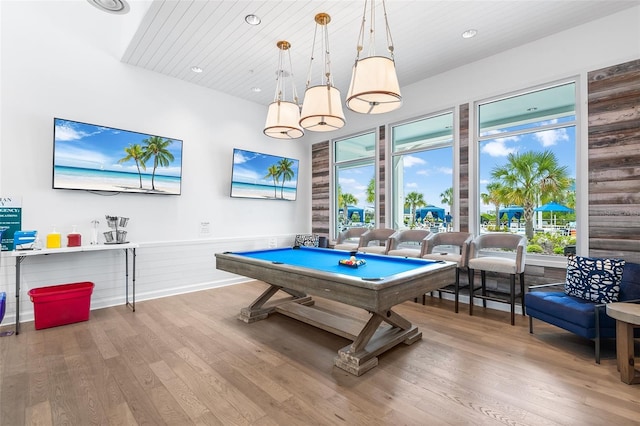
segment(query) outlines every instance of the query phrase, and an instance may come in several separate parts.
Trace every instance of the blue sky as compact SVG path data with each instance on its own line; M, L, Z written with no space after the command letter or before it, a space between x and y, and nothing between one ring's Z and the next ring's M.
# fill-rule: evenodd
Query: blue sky
M139 144L144 147L143 139L148 139L151 135L101 126L60 119L55 119L54 123L55 129L55 165L62 166L137 173L136 163L132 160L119 165L118 161L127 155L124 149L132 144ZM174 157L174 161L167 167L158 168L157 173L168 176L180 176L182 160L182 141L173 139L173 143L169 145L168 149ZM153 158L147 162L147 172L151 174L153 167Z
M505 164L510 153L522 153L530 150L537 151L552 150L561 165L567 166L567 174L575 179L575 127L567 127L522 135L503 137L498 137L482 142L480 149L480 192L485 192L487 184L491 182L490 174L494 167ZM452 148L445 148L404 155L403 159L404 165L404 194L415 191L423 194L425 201L429 204L448 209L448 206L442 204L440 194L452 186L453 178ZM374 169L373 165L340 170L339 180L343 193L352 193L358 200L358 206L362 207L369 206L366 202L366 190L369 180L373 177ZM493 212L493 206L481 206L481 211Z
M575 146L575 126L563 128L555 129L521 135L502 138L498 137L488 141L484 141L480 146L480 193L485 192L487 184L491 182L491 172L494 168L505 164L510 153L523 153L529 151L540 151L549 150L554 153L560 165L567 167L567 174L574 179L576 175ZM493 212L494 206L482 206L481 210Z
M243 150L235 149L233 163L233 174L232 181L236 182L256 184L271 185L275 184L273 178L264 178L268 173L268 168L273 165L277 165L283 157ZM291 167L294 173L293 179L285 182L284 186L293 188L297 187L299 160L289 158L293 163ZM278 185L282 185L282 180L280 180Z

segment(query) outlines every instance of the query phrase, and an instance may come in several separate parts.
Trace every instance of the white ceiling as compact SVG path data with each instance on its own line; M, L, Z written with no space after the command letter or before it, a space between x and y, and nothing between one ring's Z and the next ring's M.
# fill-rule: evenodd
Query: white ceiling
M290 42L294 78L299 96L302 98L309 69L315 25L314 16L321 11L332 15L328 26L331 66L334 82L344 95L348 88L365 1L272 0L266 1L230 0L226 1L153 0L121 58L123 62L265 105L273 101L275 88L278 53L276 42L283 39ZM395 49L396 66L401 87L480 59L637 5L640 1L520 0L486 1L386 0L387 12ZM376 29L377 53L385 55L381 1L377 0ZM321 73L317 51L311 78L311 85L319 83ZM243 21L247 14L256 14L263 20L259 26L250 26ZM479 32L475 38L463 39L460 34L471 27ZM202 67L203 72L198 74L190 70L194 66ZM130 0L132 13L138 5ZM262 89L258 94L252 90L255 86Z

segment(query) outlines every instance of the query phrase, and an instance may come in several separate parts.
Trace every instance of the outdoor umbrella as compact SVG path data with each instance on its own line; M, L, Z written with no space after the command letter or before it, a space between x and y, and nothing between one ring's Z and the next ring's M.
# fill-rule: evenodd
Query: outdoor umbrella
M570 208L555 202L551 202L534 209L537 213L538 211L542 212L573 212L573 209Z
M553 214L554 212L558 213L559 212L565 212L570 213L574 210L570 208L555 202L550 202L534 209L534 211L539 212L550 212ZM553 217L553 225L555 225L555 217Z

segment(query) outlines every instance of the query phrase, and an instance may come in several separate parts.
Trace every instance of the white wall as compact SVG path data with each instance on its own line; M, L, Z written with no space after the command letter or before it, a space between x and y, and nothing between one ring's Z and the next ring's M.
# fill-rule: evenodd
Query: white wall
M75 223L83 236L83 243L89 243L92 219L98 219L106 231L105 214L129 217L128 234L130 240L139 243L137 279L139 299L236 282L232 276L215 270L214 252L264 247L275 241L279 245L290 244L295 233L310 232L310 149L304 144L268 138L262 134L266 107L123 64L118 60L123 28L122 19L96 10L85 1L1 1L0 6L1 67L0 72L0 196L22 197L23 229L36 229L44 236L55 226L64 236ZM83 191L52 190L52 142L53 116L180 139L184 141L182 196L130 194L103 196ZM97 307L124 302L124 288L120 273L122 253L42 256L24 261L21 311L24 319L30 319L31 304L25 294L28 289L44 285L89 280L97 282L91 306ZM233 147L300 159L299 196L294 202L229 198ZM0 269L0 291L7 291L8 311L4 324L10 322L15 310L14 259L4 252ZM211 223L211 236L199 235L201 221ZM103 269L110 269L112 275L102 276Z

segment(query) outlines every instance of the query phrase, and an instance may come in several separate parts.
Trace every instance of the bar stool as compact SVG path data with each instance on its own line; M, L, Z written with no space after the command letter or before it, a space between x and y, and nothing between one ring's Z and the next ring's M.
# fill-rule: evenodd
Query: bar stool
M421 257L422 251L422 246L424 239L430 235L430 231L421 229L405 229L398 231L389 237L387 241L387 247L386 254L392 256L413 257L417 258Z
M468 265L470 300L469 309L469 314L473 316L474 297L482 299L484 308L487 300L505 303L505 299L492 295L488 295L486 289L486 272L509 274L510 278L509 297L508 301L511 309L511 325L515 325L515 302L516 296L520 297L522 305L522 314L525 315L525 309L523 300L524 292L524 272L527 240L525 236L510 233L497 232L482 234L473 239L470 245ZM480 256L480 250L495 249L496 254L504 250L515 252L515 257L506 257L488 254ZM474 287L474 278L475 270L481 270L481 296L476 296L475 292L479 289ZM519 275L520 291L518 295L515 289L515 276Z
M454 309L458 314L459 306L460 276L460 270L467 267L469 246L473 238L472 234L465 232L441 232L431 234L423 240L421 256L423 258L433 260L443 260L457 263L455 279L452 290L449 285L438 290L440 297L442 292L453 293L455 302ZM452 247L456 250L452 252ZM423 296L423 305L424 303L424 294Z
M386 254L387 248L387 239L396 232L394 229L382 228L375 229L372 229L361 235L357 251L368 253Z

